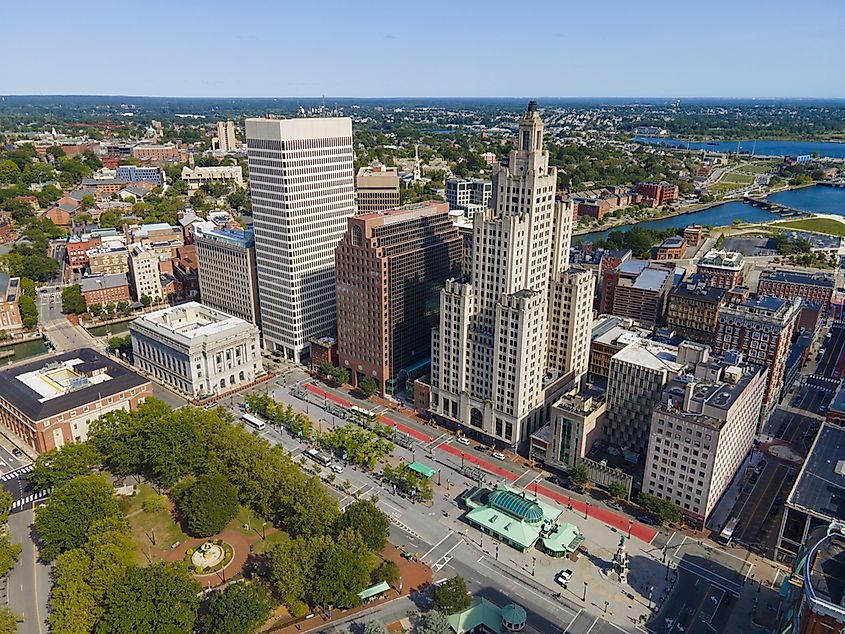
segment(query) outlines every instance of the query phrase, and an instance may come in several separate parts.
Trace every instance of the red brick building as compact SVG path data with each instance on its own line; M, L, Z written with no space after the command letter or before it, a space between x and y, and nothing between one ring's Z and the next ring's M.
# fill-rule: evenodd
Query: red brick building
M799 297L809 304L817 304L826 310L830 306L835 287L833 274L820 271L806 271L783 269L764 269L760 275L757 293L790 300Z
M66 262L69 268L75 272L82 272L89 264L88 250L93 249L101 245L102 241L100 237L88 234L84 234L80 236L71 236L68 240L65 247Z
M744 258L742 253L711 249L697 263L696 273L705 278L709 285L729 290L743 283Z
M704 229L701 225L690 225L685 228L683 236L688 246L697 246L703 237Z
M679 236L671 236L663 241L659 246L655 248L654 257L655 260L670 260L683 258L685 254L687 245L685 239Z
M637 184L636 191L651 202L653 207L657 207L672 201L677 200L679 196L678 187L667 182L646 182Z
M95 304L105 305L110 304L116 304L121 301L131 301L129 286L126 274L108 274L85 277L81 280L80 285L82 293L88 306Z
M332 337L313 337L309 339L310 345L312 369L317 370L322 364L327 363L335 367L339 366L337 341Z

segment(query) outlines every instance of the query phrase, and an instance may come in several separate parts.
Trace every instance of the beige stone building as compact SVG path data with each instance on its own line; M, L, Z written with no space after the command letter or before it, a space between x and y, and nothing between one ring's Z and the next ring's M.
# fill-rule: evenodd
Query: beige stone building
M387 167L382 165L374 167L363 167L359 169L356 178L356 200L357 210L359 214L383 211L400 207L400 181L397 167Z
M198 166L194 167L184 166L181 173L181 179L187 183L189 191L195 191L205 184L216 183L230 184L242 188L244 188L243 171L240 165L227 165L225 166Z

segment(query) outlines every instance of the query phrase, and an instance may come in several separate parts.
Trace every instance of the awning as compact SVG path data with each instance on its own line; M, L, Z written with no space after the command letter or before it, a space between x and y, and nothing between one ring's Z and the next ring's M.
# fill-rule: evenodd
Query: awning
M412 470L422 475L427 478L431 478L436 472L436 470L421 463L414 461L407 466Z
M365 601L389 591L390 587L386 580L379 583L358 593L362 601Z

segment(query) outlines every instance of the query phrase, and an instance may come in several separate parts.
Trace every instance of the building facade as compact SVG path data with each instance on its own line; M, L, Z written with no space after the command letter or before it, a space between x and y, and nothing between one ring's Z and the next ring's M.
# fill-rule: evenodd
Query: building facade
M264 347L284 352L289 358L298 359L307 350L309 338L334 334L336 322L334 250L347 227L347 218L355 212L351 118L304 118L287 120L246 119L250 182L250 192L253 209L258 283L261 289L260 301Z
M414 373L425 369L430 357L431 330L439 323L439 293L447 280L460 275L461 259L461 238L449 217L448 203L429 202L410 205L381 213L364 214L348 218L348 228L336 249L338 355L341 366L349 370L351 383L356 385L367 376L377 381L381 394L393 393L398 385L415 378Z
M20 277L10 277L5 273L0 273L0 329L8 333L14 333L23 329L23 324L19 306L21 292Z
M769 410L775 406L783 382L786 363L790 348L792 336L801 306L801 300L797 298L792 301L763 296L734 300L720 309L712 344L714 353L721 356L730 351L741 352L749 362L770 368L764 402Z
M251 229L241 231L216 227L212 222L201 222L194 225L194 242L196 253L200 292L203 304L256 325L261 323L259 305L254 236Z
M781 269L764 269L760 274L757 292L759 294L789 300L799 297L806 303L820 306L825 310L829 309L835 288L834 274L816 270L808 271Z
M679 191L677 186L666 182L643 182L637 184L636 191L645 198L652 201L652 206L656 207L678 199L679 195Z
M491 203L492 193L492 182L480 179L471 179L449 178L446 182L445 193L450 209L462 210L468 218L472 218L474 213L485 210Z
M390 209L394 209L400 206L400 181L397 168L380 165L375 167L363 167L359 169L356 178L356 200L357 210L359 214L378 212Z
M150 381L116 362L91 349L83 348L0 371L0 424L20 438L37 453L44 453L67 443L86 441L90 422L111 411L135 409L145 398L152 396L152 385Z
M235 134L234 122L230 120L217 122L217 149L223 152L227 153L235 151L237 148L237 140Z
M244 187L243 172L241 165L228 165L224 166L197 166L195 167L183 166L181 174L181 179L187 183L189 191L197 191L203 184L219 183L230 184L240 187Z
M670 291L666 322L669 328L681 337L701 343L710 344L717 327L719 310L723 304L726 293L725 289L708 285L705 279L697 275L693 276L678 287Z
M117 274L104 274L85 277L80 281L81 291L86 301L86 305L90 307L94 304L108 305L131 300L129 285L126 274L119 273Z
M116 177L121 180L131 183L140 182L149 182L160 187L164 185L164 175L162 169L158 167L126 165L128 166L119 166L116 170Z
M725 289L730 289L741 285L743 281L744 258L742 253L711 249L697 262L696 273L706 279L709 285Z
M129 279L131 291L134 299L139 302L144 295L153 300L162 297L159 262L159 256L153 251L145 248L139 244L134 244L129 251Z
M651 264L645 261L631 259L624 262L618 267L605 273L601 284L600 312L630 318L652 325L663 323L669 293L674 280L674 264Z
M690 525L702 531L714 509L752 448L758 427L768 370L756 365L736 365L720 360L705 360L668 384L652 415L642 491L674 503L681 510Z
M531 435L531 459L549 466L567 471L575 467L587 454L595 441L602 437L606 412L605 394L603 390L588 387L582 390L565 395L552 405L549 424Z
M129 252L126 246L122 242L116 241L111 241L90 249L86 252L89 272L93 275L127 273L129 272Z
M571 207L555 199L557 169L549 166L548 152L543 149L544 126L533 101L519 123L518 144L506 165L494 164L492 207L474 215L472 277L448 280L440 298L440 324L432 332L431 410L443 423L462 427L465 432L516 448L526 445L529 437L545 420L547 406L560 395L565 381L563 369L549 366L549 329L560 330L562 318L590 320L591 314L570 314L571 306L561 306L556 310L550 298L551 287L568 268L572 217Z
M199 399L220 395L251 383L264 374L258 327L252 324L195 302L194 301L143 315L130 324L134 362L142 370L187 396Z
M131 151L133 157L143 160L156 161L163 162L167 161L180 162L186 162L188 158L186 146L179 144L166 144L162 145L154 144L141 144L133 147Z
M607 388L607 419L604 430L604 436L608 443L624 450L626 459L635 463L646 452L652 412L660 400L664 387L680 373L683 364L678 362L678 349L648 340L639 340L630 344L614 355L611 360Z
M654 259L659 261L666 260L680 259L685 256L687 244L686 240L680 236L671 236L663 241L655 250Z

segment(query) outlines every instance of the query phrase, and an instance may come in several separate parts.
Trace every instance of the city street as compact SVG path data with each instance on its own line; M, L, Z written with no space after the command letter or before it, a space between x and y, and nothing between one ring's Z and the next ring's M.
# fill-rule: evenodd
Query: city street
M24 510L26 511L10 515L9 524L12 541L21 545L22 549L18 563L5 579L7 588L4 598L11 610L23 621L17 625L19 634L43 634L49 631L46 621L48 601L51 588L50 567L38 561L37 547L31 538L32 524L34 520L34 503Z

